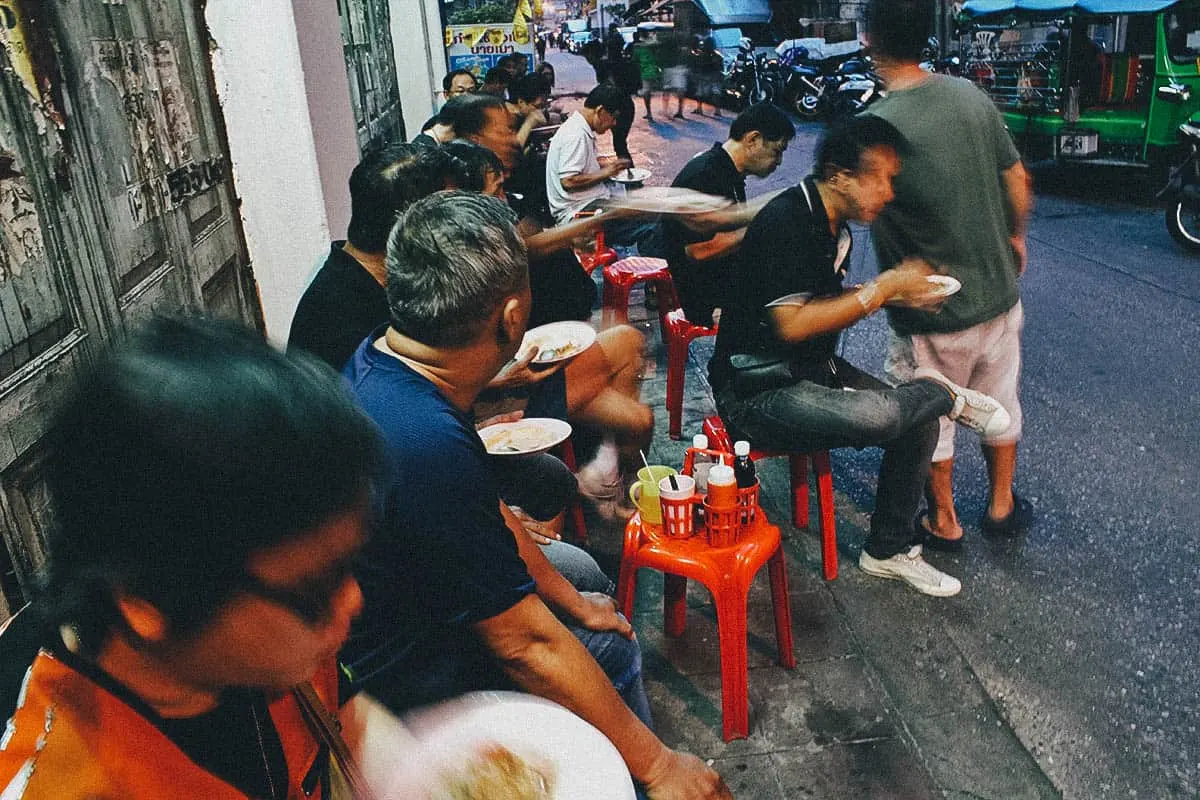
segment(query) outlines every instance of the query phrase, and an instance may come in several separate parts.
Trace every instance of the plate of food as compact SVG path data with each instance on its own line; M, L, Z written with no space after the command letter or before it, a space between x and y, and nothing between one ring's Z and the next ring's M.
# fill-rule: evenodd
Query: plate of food
M614 197L609 200L609 205L620 208L667 214L698 214L712 212L726 207L733 202L727 198L678 187L648 187L631 191L622 197Z
M531 363L535 365L548 365L572 358L585 350L593 344L596 338L596 331L588 323L577 321L562 321L539 326L526 332L519 352L524 352L531 346L537 346L538 352Z
M650 170L643 168L629 168L614 175L611 180L621 183L641 183L651 176Z
M432 798L517 798L521 800L634 800L635 792L630 775L615 747L597 729L560 706L539 698L507 692L478 692L410 713L403 719L419 757L408 756L400 779L379 793L379 797Z
M559 444L569 437L572 431L570 424L562 420L551 418L525 418L518 421L493 424L477 431L488 453L497 456L521 456L542 453Z

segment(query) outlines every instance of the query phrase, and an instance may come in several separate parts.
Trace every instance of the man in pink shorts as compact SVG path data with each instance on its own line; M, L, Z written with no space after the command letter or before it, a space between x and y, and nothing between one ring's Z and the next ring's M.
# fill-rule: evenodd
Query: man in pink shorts
M909 257L919 257L961 282L962 288L936 313L906 308L889 308L889 322L901 341L910 340L916 367L939 370L953 382L994 397L1010 413L1011 425L1002 433L982 441L992 491L980 526L985 534L1014 535L1028 527L1033 510L1011 491L1023 418L1018 397L1022 312L1018 281L1025 268L1025 225L1033 202L1029 178L1000 116L989 99L968 81L924 71L918 66L934 15L934 0L871 0L869 37L877 69L887 84L888 94L867 112L890 122L902 134L902 173L894 180L895 196L871 228L881 269L887 269ZM922 534L926 547L959 550L963 533L956 513L952 490L954 424L943 418L929 482L930 511Z

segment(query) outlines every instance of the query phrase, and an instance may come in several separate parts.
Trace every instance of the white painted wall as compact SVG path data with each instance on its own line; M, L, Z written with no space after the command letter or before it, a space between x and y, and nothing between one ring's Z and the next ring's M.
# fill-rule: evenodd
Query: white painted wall
M331 236L292 0L208 0L204 13L213 44L212 60L217 92L226 123L235 184L252 265L258 285L268 338L279 346L285 342L296 305L314 269L326 253ZM343 85L346 81L344 64L339 67ZM340 28L331 29L340 42Z
M418 134L421 124L433 114L442 103L441 82L447 71L443 29L437 0L390 0L389 6L391 30L401 103L408 139Z

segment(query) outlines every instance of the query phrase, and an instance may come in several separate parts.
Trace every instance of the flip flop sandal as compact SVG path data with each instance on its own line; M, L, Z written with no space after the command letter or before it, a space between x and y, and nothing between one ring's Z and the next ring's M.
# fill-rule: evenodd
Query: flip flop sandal
M935 534L929 524L929 511L923 511L918 518L918 527L919 541L924 547L944 552L958 553L963 551L963 537L956 539L948 539Z
M1026 532L1033 520L1033 508L1031 503L1013 492L1013 509L1003 520L992 520L985 514L981 522L981 530L986 535L996 537L1014 537Z

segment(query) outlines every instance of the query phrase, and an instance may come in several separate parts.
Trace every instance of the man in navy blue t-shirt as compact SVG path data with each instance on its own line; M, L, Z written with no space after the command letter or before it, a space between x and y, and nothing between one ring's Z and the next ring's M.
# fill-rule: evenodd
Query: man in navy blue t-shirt
M516 687L562 704L598 728L617 746L634 778L652 795L704 798L732 797L718 775L695 757L668 749L652 732L641 677L640 652L629 625L607 595L577 592L553 567L499 499L483 447L468 413L480 390L517 351L526 328L530 302L526 252L507 205L479 194L446 191L417 202L407 212L389 240L387 285L391 323L361 344L344 371L363 407L381 428L389 459L389 477L378 493L378 524L357 573L365 598L364 611L341 655L354 683L397 711L475 689ZM571 622L570 630L552 612Z

